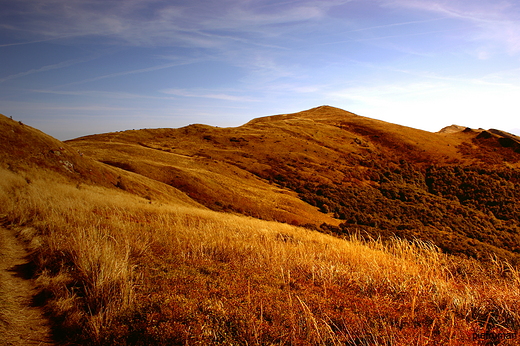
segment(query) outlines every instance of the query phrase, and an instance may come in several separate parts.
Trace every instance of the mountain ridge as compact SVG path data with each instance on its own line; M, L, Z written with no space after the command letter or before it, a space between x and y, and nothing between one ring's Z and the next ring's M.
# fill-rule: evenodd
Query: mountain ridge
M357 116L334 108L318 108L308 112L261 120L247 126L227 129L197 124L178 129L135 130L90 136L63 143L27 125L0 116L0 226L7 228L28 251L27 275L40 291L32 301L42 306L52 325L53 336L58 344L96 345L233 344L325 345L348 344L471 344L481 335L501 335L513 339L520 325L519 292L519 155L500 132L471 130L447 134L435 134ZM5 307L6 287L0 283L0 321L9 328Z
M480 257L496 252L509 259L518 257L519 225L513 219L520 215L514 202L520 197L516 189L519 180L520 152L518 139L498 130L464 130L435 133L364 117L331 106L321 106L306 111L256 118L236 128L221 128L197 124L175 129L140 130L83 137L66 143L102 162L138 173L183 191L200 203L211 209L238 213L264 219L302 225L339 234L362 231L374 237L395 235L411 239L415 237L433 242L447 251Z
M460 131L429 132L365 117L330 106L321 106L306 111L258 118L236 128L224 128L195 124L176 129L155 129L133 130L80 137L63 143L25 125L5 117L1 118L3 149L0 156L9 169L49 169L77 182L96 184L125 191L156 202L174 199L186 205L204 206L209 209L299 225L339 235L361 232L375 238L396 236L411 239L417 238L433 242L445 251L483 258L494 252L509 260L517 260L520 252L520 209L515 203L520 197L520 141L518 137L501 130L464 129Z

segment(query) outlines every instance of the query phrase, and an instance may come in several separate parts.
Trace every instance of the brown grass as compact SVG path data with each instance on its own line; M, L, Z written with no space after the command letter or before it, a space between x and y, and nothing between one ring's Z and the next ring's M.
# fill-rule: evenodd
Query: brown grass
M443 254L435 247L423 242L408 242L397 239L387 243L355 236L343 239L288 225L179 205L154 203L119 190L85 185L72 185L54 174L43 171L14 172L0 169L0 204L4 218L26 243L38 268L37 278L47 309L66 341L91 344L168 344L191 345L224 344L257 345L470 345L473 332L515 333L520 326L520 271L497 259L488 266ZM512 340L501 340L504 346Z
M321 209L319 188L338 191L344 195L349 190L359 190L365 187L375 193L390 172L403 176L399 162L405 162L417 172L424 173L431 165L493 167L488 161L499 162L494 168L518 166L520 155L509 149L475 143L477 132L433 133L359 116L334 107L319 107L298 113L259 118L237 128L220 128L203 125L192 125L177 129L151 129L94 135L67 141L67 145L84 153L86 157L128 170L148 178L177 188L198 202L214 210L234 212L267 220L274 220L298 225L313 224L318 226L324 223L337 226L349 211L336 205L341 202L350 203L344 196L323 196L332 198L335 205L326 204L329 208Z

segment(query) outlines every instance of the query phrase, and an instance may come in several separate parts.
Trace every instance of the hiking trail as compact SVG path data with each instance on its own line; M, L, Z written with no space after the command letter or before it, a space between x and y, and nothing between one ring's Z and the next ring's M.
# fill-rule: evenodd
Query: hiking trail
M33 301L37 291L34 282L31 278L31 265L27 259L27 253L20 241L16 238L15 231L0 226L0 346L37 345L54 345L51 336L50 323L45 317L41 308L35 305Z

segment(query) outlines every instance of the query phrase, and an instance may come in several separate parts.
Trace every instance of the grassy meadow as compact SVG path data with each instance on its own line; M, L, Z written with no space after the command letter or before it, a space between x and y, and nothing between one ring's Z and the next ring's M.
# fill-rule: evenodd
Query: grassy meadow
M42 170L13 171L1 168L0 173L0 191L1 219L4 226L14 228L29 250L36 268L34 277L41 292L39 296L54 325L57 340L78 344L161 345L452 345L489 344L514 345L518 340L516 333L520 326L520 271L497 258L486 264L444 254L428 243L394 240L386 242L364 238L360 235L342 239L295 226L177 204L161 203L138 197L121 190L70 182L54 172Z

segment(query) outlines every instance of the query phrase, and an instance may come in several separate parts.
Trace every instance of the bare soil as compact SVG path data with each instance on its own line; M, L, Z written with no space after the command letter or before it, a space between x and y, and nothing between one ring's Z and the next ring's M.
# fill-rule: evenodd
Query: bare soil
M14 231L0 226L0 345L54 345L51 336L50 322L45 318L42 309L35 304L35 296L37 292L32 276L32 267L27 258L27 252L21 243L16 237Z

